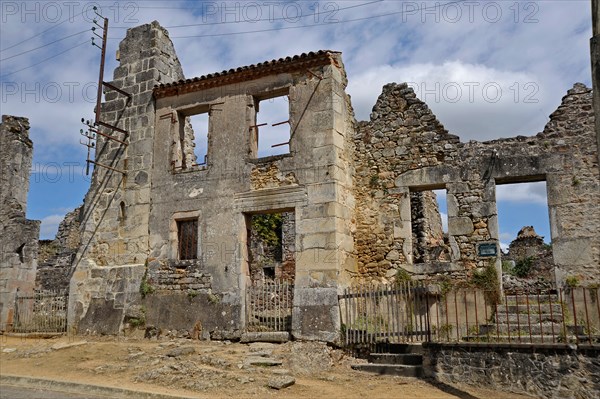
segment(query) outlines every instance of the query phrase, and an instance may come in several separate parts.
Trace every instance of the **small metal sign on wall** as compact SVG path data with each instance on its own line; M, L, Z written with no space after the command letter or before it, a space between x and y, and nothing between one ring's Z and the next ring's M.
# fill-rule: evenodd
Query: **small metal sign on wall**
M498 254L498 248L496 243L494 242L490 242L492 243L484 243L478 244L477 248L477 252L479 257L496 257Z

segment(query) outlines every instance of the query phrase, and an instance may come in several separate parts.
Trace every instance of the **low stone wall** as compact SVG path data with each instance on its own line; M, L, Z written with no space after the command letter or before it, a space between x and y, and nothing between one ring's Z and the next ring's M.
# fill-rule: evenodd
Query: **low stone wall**
M492 344L473 343L453 344L423 343L425 375L444 383L460 383L517 393L523 393L542 398L580 399L598 398L600 394L600 345L538 344Z

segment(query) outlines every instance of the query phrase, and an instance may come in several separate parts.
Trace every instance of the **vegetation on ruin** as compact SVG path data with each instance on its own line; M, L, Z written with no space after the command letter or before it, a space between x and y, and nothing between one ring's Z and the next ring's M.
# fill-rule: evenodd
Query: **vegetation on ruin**
M567 287L572 288L579 286L579 279L575 276L567 276L565 280L565 283Z
M528 257L520 260L516 262L510 273L515 276L523 278L528 276L530 273L536 258L533 255Z
M283 219L282 214L278 213L272 214L261 214L253 215L251 222L252 228L261 239L269 246L280 246L281 238L278 233L281 231L281 227L283 223Z
M473 286L483 290L487 302L491 304L496 304L500 303L500 292L499 277L494 262L490 261L481 271L474 271L471 276L470 283Z
M140 286L139 291L142 297L143 298L144 298L148 295L153 293L156 289L149 283L147 275L147 267L140 283Z

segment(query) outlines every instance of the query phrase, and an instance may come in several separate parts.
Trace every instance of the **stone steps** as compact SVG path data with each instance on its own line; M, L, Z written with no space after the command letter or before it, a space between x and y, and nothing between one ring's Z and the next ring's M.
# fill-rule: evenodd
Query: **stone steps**
M500 313L496 315L496 322L499 324L508 324L506 323L515 324L520 323L521 325L530 323L539 325L540 322L549 322L562 323L563 319L563 315L559 313L541 313L543 314L535 313L526 314L520 313L519 314L513 313L509 313L508 315L504 313Z
M480 326L480 335L487 335L488 333L491 335L499 333L502 335L508 334L509 330L511 334L521 331L522 334L529 334L531 329L531 333L537 335L555 335L557 336L563 333L563 323L550 322L534 323L532 321L531 325L524 323L519 324L515 323L503 323Z
M530 303L529 306L526 304L507 304L497 306L497 311L499 315L509 313L507 314L515 313L524 314L536 312L548 313L557 314L562 314L563 310L560 304L556 303L548 304L550 303L544 303L539 305L536 303Z
M551 302L555 303L559 301L558 295L554 294L540 294L539 296L536 294L530 294L528 295L506 295L506 302L509 304L525 304L529 303L531 305L535 304L537 307L538 299L539 297L540 304L547 304Z
M423 377L423 370L422 366L407 365L391 364L377 364L369 363L367 364L357 364L351 365L351 368L355 370L379 374L380 375L390 375L408 377Z
M384 348L389 352L385 353L371 353L369 356L369 364L359 364L351 365L351 368L355 370L379 374L380 375L389 375L409 377L423 377L423 367L422 344L389 344Z
M423 364L423 356L419 354L408 353L404 354L378 353L374 353L369 356L369 362L376 364L391 364L410 365L414 366Z

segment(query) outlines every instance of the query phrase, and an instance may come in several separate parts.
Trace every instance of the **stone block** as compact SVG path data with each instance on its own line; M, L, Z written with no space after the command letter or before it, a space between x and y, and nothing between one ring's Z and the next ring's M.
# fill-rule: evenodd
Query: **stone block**
M474 227L473 223L471 219L467 217L448 217L448 229L449 235L469 235L474 232Z
M340 324L337 293L337 288L300 288L296 287L294 297L294 304L292 322L292 332L294 336L299 339L310 340L319 340L329 342L334 342L338 340L339 322Z
M455 195L448 193L447 194L447 209L448 217L450 217L457 216L459 207L458 206L458 202Z
M315 204L333 202L337 202L339 198L337 183L331 182L327 183L320 183L307 185L308 197L309 203Z
M574 275L578 273L572 268L576 266L595 265L597 266L598 259L594 259L594 251L593 253L594 242L594 238L576 238L572 239L561 239L552 241L553 254L554 260L557 265L562 266L567 270L571 269Z

